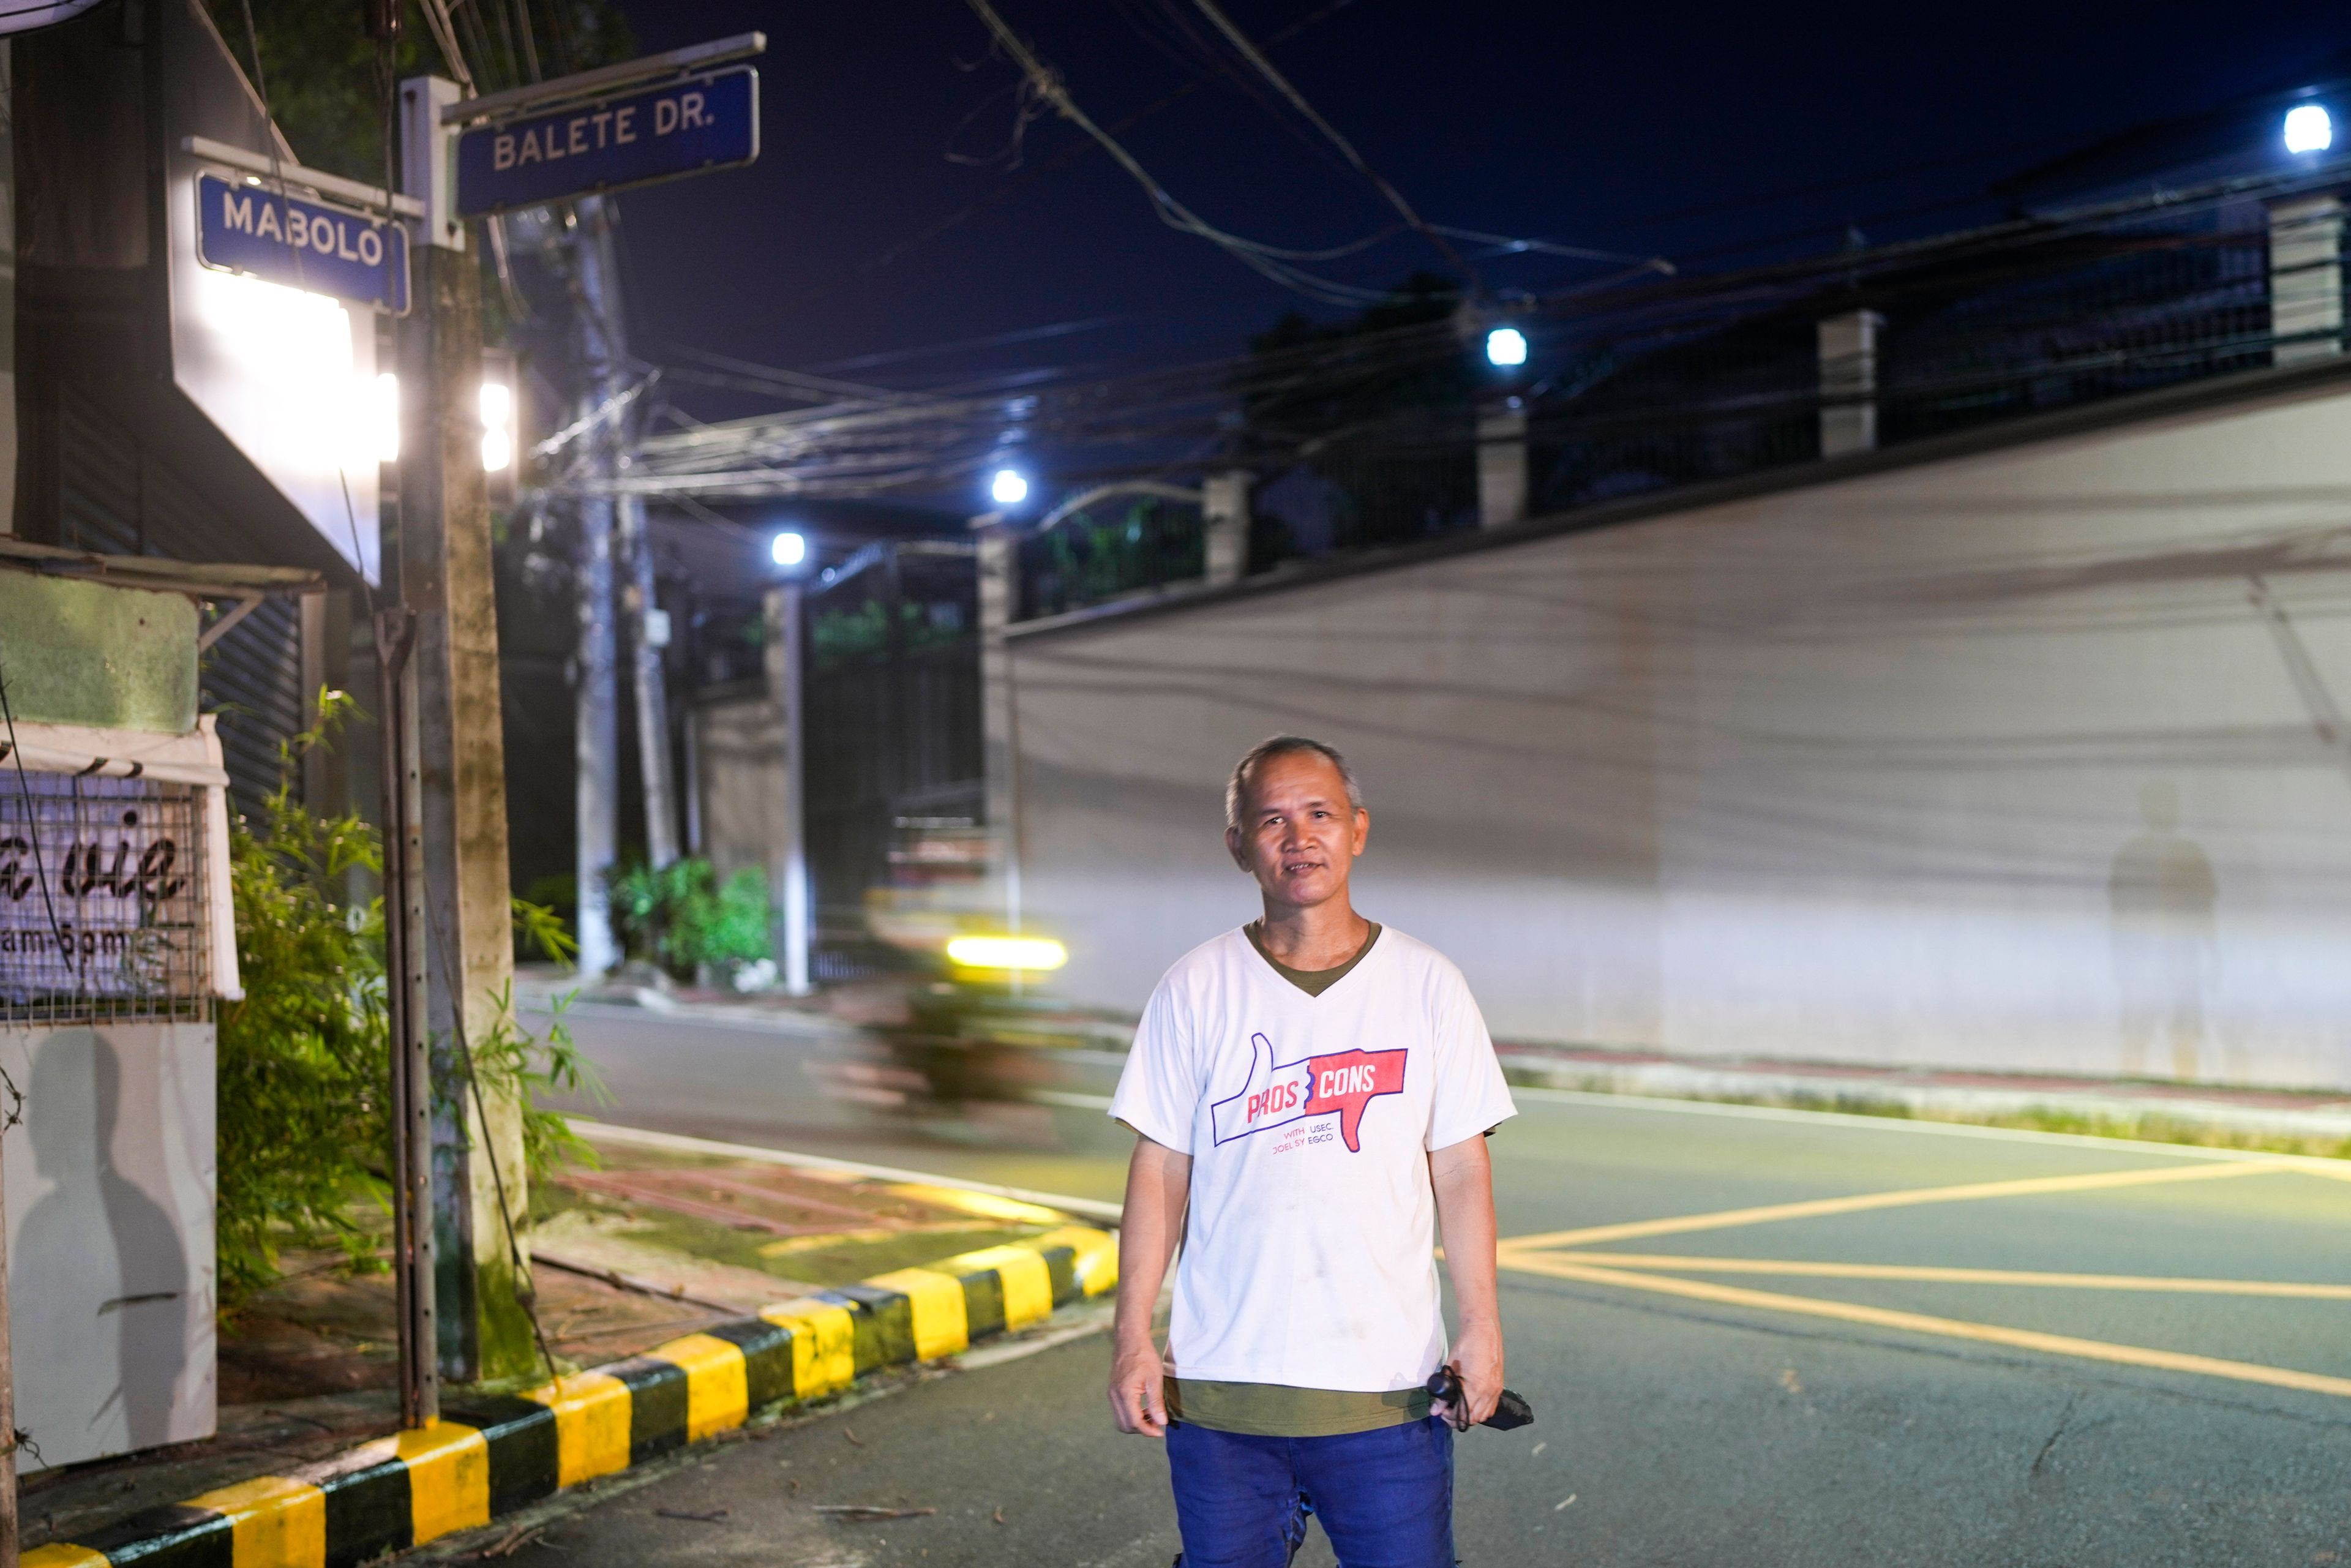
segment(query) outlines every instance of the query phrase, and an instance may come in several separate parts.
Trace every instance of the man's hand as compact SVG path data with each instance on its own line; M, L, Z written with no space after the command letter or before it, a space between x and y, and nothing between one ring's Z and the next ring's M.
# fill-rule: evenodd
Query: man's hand
M1454 1283L1459 1331L1455 1342L1453 1365L1460 1377L1468 1424L1479 1424L1495 1412L1503 1385L1504 1354L1499 1312L1496 1230L1489 1160L1482 1135L1434 1151L1429 1157L1432 1184L1444 1239L1447 1268Z
M1120 1275L1113 1334L1113 1364L1108 1394L1119 1431L1164 1438L1169 1425L1165 1395L1165 1364L1153 1340L1152 1326L1160 1289L1180 1233L1188 1193L1191 1158L1140 1135L1130 1166L1120 1241Z
M1147 1339L1137 1344L1121 1345L1115 1353L1108 1395L1115 1421L1120 1432L1165 1438L1168 1422L1165 1395L1165 1364L1155 1346Z
M1468 1425L1480 1424L1494 1413L1504 1385L1504 1362L1502 1338L1498 1327L1490 1323L1467 1324L1454 1348L1454 1356L1449 1364L1459 1377ZM1444 1400L1433 1401L1431 1413L1452 1416L1453 1413Z

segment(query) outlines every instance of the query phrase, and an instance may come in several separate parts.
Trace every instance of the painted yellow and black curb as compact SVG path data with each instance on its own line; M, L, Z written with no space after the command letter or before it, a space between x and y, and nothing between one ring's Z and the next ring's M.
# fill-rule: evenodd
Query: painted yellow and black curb
M783 1303L518 1396L446 1400L439 1424L363 1444L327 1460L207 1492L23 1554L26 1568L344 1568L488 1522L499 1514L745 1423L754 1411L836 1393L873 1370L953 1355L975 1341L1045 1320L1060 1303L1108 1292L1117 1282L1117 1239L1102 1229L1074 1226Z

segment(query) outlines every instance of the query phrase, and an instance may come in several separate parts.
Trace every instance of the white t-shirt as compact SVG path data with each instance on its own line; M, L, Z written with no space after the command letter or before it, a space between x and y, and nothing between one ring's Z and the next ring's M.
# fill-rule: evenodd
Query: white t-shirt
M1479 1012L1458 967L1432 948L1387 926L1350 973L1315 997L1277 973L1238 927L1188 953L1164 976L1147 1005L1109 1113L1157 1143L1192 1156L1189 1211L1176 1286L1168 1358L1176 1377L1375 1393L1419 1385L1447 1352L1434 1255L1435 1206L1426 1154L1484 1133L1516 1113Z

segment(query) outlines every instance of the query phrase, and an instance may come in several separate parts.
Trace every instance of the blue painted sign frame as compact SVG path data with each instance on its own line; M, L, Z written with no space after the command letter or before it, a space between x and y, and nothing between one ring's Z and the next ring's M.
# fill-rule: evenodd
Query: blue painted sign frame
M456 212L469 218L751 163L759 156L758 74L747 64L549 111L488 122L463 132L456 146Z
M398 316L409 310L408 237L403 225L206 172L197 178L197 260L214 270L242 273L308 292L330 296Z

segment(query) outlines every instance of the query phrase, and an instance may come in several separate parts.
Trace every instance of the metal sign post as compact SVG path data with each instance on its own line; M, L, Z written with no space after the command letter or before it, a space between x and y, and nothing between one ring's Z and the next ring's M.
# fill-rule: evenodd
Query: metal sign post
M392 1142L394 1255L402 1425L410 1430L432 1424L439 1416L430 1081L424 1015L424 961L419 759L409 695L414 687L408 668L415 616L402 606L379 611L374 626L377 655L380 766L382 794L382 893Z

